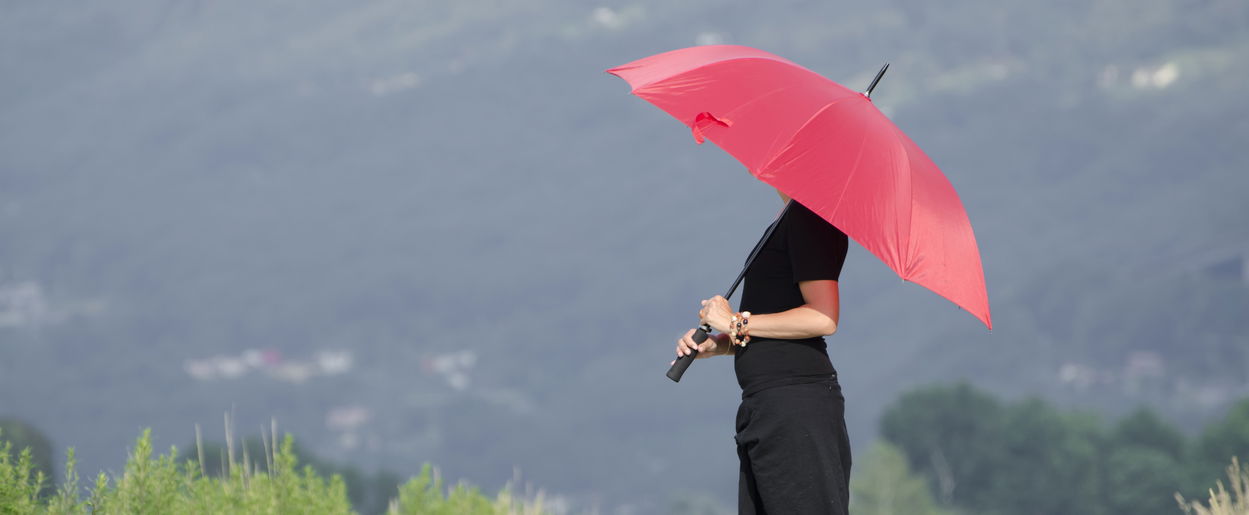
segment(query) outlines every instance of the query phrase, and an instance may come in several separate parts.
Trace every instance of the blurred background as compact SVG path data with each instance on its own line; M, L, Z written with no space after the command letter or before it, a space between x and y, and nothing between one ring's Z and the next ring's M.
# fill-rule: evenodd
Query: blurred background
M696 146L686 129L602 71L653 53L699 44L744 44L777 53L854 89L863 89L885 60L893 64L872 98L943 170L960 194L976 230L994 314L993 332L940 297L902 280L853 244L842 278L842 326L828 344L846 396L856 475L870 477L873 442L890 441L944 509L976 513L1148 513L1111 503L1095 509L1076 489L1044 482L1046 469L1063 481L1111 481L1117 471L1185 470L1151 488L1156 510L1175 510L1173 491L1211 486L1232 454L1249 452L1249 273L1249 3L1239 0L1112 0L1035 2L619 1L273 1L132 0L73 3L15 1L0 3L0 418L46 439L57 475L72 445L84 476L119 471L136 436L150 426L157 449L187 448L199 423L207 440L221 440L226 411L242 437L257 434L273 419L310 455L356 474L359 484L411 477L425 461L492 492L517 474L566 512L715 514L735 507L738 471L732 436L739 393L729 359L698 361L679 385L663 377L676 339L696 318L698 300L722 292L778 207L774 193L713 145ZM976 431L957 424L983 416L1014 428L998 448L972 442L1006 466L959 465L970 453L940 447ZM1042 486L1069 505L1010 508L1002 499ZM1162 435L1116 455L1114 443L1133 434L1134 419Z

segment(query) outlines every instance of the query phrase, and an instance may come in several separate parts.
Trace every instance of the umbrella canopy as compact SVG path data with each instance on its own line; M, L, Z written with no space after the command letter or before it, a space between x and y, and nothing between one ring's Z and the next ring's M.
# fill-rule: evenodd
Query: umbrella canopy
M757 49L733 45L710 45L665 52L608 70L629 83L633 92L689 126L696 141L711 140L743 164L755 177L779 189L837 227L884 262L903 279L924 286L970 312L991 329L991 317L980 258L972 227L954 188L928 156L875 107L867 95L849 89L785 59Z

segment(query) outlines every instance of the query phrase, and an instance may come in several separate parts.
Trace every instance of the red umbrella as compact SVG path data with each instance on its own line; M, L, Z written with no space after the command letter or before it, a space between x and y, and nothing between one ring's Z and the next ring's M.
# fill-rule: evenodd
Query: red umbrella
M776 55L744 46L715 45L688 48L657 54L607 71L627 81L633 92L689 126L696 141L711 140L744 164L755 177L777 188L821 216L878 257L905 280L922 285L972 313L991 329L990 309L977 245L967 214L952 185L928 156L872 104L868 93L855 92Z

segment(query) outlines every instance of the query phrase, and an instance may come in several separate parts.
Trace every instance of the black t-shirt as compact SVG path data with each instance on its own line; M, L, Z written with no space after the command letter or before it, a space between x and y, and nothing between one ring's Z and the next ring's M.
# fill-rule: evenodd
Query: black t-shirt
M794 203L781 220L747 272L739 310L759 314L782 312L805 304L798 282L814 280L838 280L848 249L848 238L844 233L799 203ZM737 348L735 355L735 373L745 395L772 386L817 381L835 373L827 355L825 340L821 337L793 340L753 337L747 346Z

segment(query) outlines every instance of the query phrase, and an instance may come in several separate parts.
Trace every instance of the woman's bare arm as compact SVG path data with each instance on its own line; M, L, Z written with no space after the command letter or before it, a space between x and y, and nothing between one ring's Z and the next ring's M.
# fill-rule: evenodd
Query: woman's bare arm
M799 281L799 287L806 304L783 312L766 314L752 314L749 323L749 334L754 337L789 339L798 339L830 335L836 333L839 317L839 299L838 282L834 280ZM703 321L719 332L728 332L732 312L726 299L718 296L704 302Z
M789 339L798 339L831 335L837 331L839 316L839 297L838 282L833 280L801 281L799 286L806 304L789 310L777 313L751 315L749 323L749 334L754 337Z

